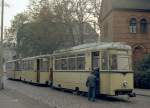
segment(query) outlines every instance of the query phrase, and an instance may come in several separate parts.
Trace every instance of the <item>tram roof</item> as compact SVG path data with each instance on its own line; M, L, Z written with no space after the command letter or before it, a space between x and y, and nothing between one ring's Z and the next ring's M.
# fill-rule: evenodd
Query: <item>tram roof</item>
M10 60L5 63L8 63L13 62L21 60L22 59L16 59L14 60Z
M41 55L32 57L23 58L22 60L30 60L31 58L31 60L36 58L40 58L49 57L53 54L49 54L45 55Z
M8 61L5 63L13 62L21 60L31 60L36 58L40 58L49 57L53 54L49 54L45 55L42 55L31 57L22 58L13 60Z
M83 52L81 51L88 51L86 50L90 51L94 51L102 49L119 49L117 50L121 49L126 50L131 50L131 47L130 46L125 44L126 43L114 42L107 43L103 42L99 42L95 43L85 44L77 46L70 48L59 50L55 51L54 54L60 53L71 52L81 52L79 51Z

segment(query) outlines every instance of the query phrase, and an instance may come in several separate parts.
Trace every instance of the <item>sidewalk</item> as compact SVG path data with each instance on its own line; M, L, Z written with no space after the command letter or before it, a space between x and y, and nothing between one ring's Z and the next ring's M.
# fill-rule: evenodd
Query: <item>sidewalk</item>
M51 107L50 107L47 105L39 101L33 99L14 90L8 89L3 89L5 90L0 90L0 108L53 108Z
M18 100L19 99L14 99L8 96L4 93L4 90L0 91L0 104L1 108L27 108L23 106Z
M135 89L134 91L137 95L146 96L150 97L150 90L148 89Z

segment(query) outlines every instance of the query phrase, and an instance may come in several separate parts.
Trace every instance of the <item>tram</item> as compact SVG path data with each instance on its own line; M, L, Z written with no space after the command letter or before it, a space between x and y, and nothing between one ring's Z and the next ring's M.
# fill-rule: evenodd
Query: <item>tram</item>
M54 54L54 61L53 70L54 68L53 75L53 86L57 86L58 87L71 89L80 91L87 92L86 81L87 78L92 70L93 69L98 67L100 71L98 76L99 80L98 88L99 94L112 95L123 95L132 93L133 87L133 78L132 61L131 63L132 58L131 47L127 45L125 45L118 43L93 43L91 44L83 45L64 50L55 51Z
M133 81L133 73L134 75L132 68L132 51L130 46L120 43L90 43L92 44L87 44L76 46L71 48L54 51L53 54L26 58L17 60L18 64L21 64L21 70L20 68L18 69L14 68L15 71L10 71L7 73L17 73L18 72L15 77L13 76L9 76L15 79L20 79L20 80L34 83L39 84L49 84L57 88L62 88L83 92L87 92L86 82L87 78L93 69L98 68L99 68L100 71L96 77L100 80L99 81L97 85L97 93L100 94L108 95L112 96L119 95L127 95L131 96L134 88ZM6 63L6 68L7 70L7 65L11 65L10 64L14 65L13 61ZM16 66L12 66L12 68L14 67Z

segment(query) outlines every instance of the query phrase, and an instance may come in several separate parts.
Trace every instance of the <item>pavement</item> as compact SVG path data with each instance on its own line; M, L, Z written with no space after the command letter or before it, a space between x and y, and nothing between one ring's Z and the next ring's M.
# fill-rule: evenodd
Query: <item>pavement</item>
M51 107L47 104L45 104L41 102L31 98L25 95L21 94L18 92L13 90L7 89L2 89L4 90L0 90L0 108L53 108Z
M3 90L1 91L0 92L0 106L3 108L27 108L22 106L24 105L22 105L22 104L18 102L18 99L12 98L4 94Z
M95 103L87 101L87 97L74 95L74 94L69 93L48 88L44 87L40 87L22 83L21 82L11 81L7 80L5 84L5 89L1 91L0 92L0 108L148 108L150 105L150 100L149 93L150 95L150 90L136 89L134 91L137 95L137 97L128 99L129 98L123 97L102 97L97 99Z
M146 96L150 97L150 89L136 89L133 91L137 94L136 95Z

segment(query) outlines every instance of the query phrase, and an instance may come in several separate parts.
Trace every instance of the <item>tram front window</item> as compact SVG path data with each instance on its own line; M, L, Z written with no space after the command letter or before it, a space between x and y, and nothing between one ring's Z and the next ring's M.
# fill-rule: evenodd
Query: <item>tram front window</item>
M117 55L113 54L111 55L110 56L109 62L110 64L110 70L117 70L128 71L129 69L129 57L125 55Z

